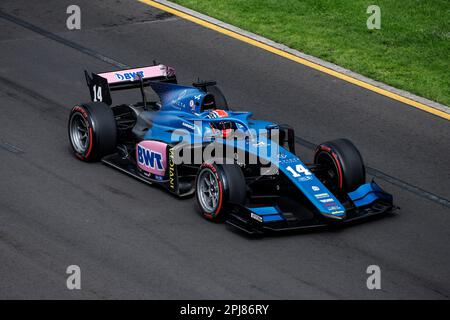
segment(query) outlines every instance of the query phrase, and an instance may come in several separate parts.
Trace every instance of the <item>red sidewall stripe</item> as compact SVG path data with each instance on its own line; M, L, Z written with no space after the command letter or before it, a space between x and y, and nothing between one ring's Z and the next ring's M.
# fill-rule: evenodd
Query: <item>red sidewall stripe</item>
M336 154L332 152L331 153L331 154L334 159L334 161L337 167L339 176L339 189L342 190L343 188L343 174L340 162Z
M76 152L75 153L77 157L83 160L87 159L91 153L92 152L94 136L92 127L89 115L89 111L84 108L81 106L75 106L72 110L72 115L75 111L76 112L80 113L82 117L86 120L89 126L89 147L86 153L84 154L80 154Z
M216 168L211 164L206 163L202 165L202 168L206 167L208 168L212 171L216 178L218 182L219 190L219 202L218 206L215 211L216 212L210 213L203 212L205 213L203 213L205 217L211 220L212 220L217 217L220 213L222 207L223 197L223 188L221 180L219 176Z
M339 178L339 189L342 190L343 190L343 173L341 165L338 157L337 154L334 153L330 147L324 145L320 145L316 151L315 160L318 155L320 151L324 152L330 155L331 155L333 161L338 172Z

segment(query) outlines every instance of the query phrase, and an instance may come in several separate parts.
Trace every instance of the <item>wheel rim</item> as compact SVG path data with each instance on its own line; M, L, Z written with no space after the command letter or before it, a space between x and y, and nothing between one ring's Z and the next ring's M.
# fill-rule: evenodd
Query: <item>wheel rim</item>
M326 170L324 174L325 182L324 180L326 186L331 189L338 189L339 187L339 174L334 160L330 154L326 152L322 152L317 155L316 163L320 164L326 168Z
M72 144L76 151L81 154L85 153L88 149L90 141L89 128L87 121L80 113L74 113L71 119L70 126L70 136Z
M208 213L212 213L216 211L217 207L218 207L220 194L219 193L219 186L218 181L214 173L211 170L207 169L200 173L197 184L197 189L198 199L203 210Z

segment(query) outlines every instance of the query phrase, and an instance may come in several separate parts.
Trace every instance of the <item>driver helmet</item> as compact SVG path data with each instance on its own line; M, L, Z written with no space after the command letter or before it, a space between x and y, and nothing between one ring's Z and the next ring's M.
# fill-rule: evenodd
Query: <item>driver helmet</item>
M211 122L210 125L214 133L219 133L221 132L223 137L225 138L231 135L232 132L234 128L234 124L231 120L226 120L224 121ZM224 110L220 109L214 109L216 110L211 110L207 116L207 118L213 119L220 118L226 118L230 115Z

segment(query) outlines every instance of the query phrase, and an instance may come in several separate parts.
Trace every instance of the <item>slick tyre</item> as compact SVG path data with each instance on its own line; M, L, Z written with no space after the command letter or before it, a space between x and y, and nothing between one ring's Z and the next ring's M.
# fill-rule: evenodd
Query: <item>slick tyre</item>
M68 128L69 139L75 156L81 160L90 162L99 160L103 157L114 152L116 148L117 131L113 112L109 106L102 102L92 102L78 105L72 108L69 119Z
M224 110L229 110L228 104L226 99L224 95L220 89L216 85L207 87L207 92L213 95L215 100L216 108Z
M244 205L246 197L246 185L244 176L240 167L236 164L216 164L204 163L199 169L196 180L196 198L201 213L204 218L214 221L221 221L226 215L227 210L232 204Z
M344 139L339 139L320 144L315 151L314 159L314 163L319 165L323 168L327 168L323 178L327 186L337 192L350 192L355 190L361 185L365 183L365 168L361 154L351 141Z

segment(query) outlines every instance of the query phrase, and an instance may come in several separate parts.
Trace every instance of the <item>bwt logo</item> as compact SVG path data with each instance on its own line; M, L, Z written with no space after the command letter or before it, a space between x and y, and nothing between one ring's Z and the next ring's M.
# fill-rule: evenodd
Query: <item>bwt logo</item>
M142 79L144 76L144 71L139 71L137 72L127 72L122 74L120 73L115 73L115 75L118 80L129 80L133 81L133 80L137 79L138 76L141 76Z
M159 153L145 148L141 146L138 146L138 162L143 165L150 168L155 169L162 171L163 170L162 159L162 154Z

